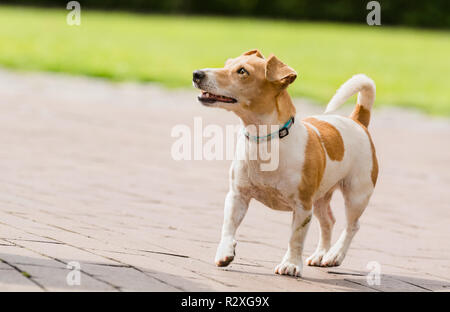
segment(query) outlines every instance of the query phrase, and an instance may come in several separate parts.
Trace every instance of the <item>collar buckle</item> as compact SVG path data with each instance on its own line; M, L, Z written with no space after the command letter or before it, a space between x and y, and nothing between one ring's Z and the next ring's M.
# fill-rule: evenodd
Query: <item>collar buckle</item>
M282 128L284 129L280 129L279 132L279 137L280 139L288 135L289 133L289 132L288 128Z
M261 136L251 136L244 128L244 133L245 137L249 140L254 140L252 141L259 142L265 140L269 141L272 138L277 136L277 133L280 139L285 137L289 134L289 130L294 123L295 119L294 117L291 117L278 131L265 136L259 137Z

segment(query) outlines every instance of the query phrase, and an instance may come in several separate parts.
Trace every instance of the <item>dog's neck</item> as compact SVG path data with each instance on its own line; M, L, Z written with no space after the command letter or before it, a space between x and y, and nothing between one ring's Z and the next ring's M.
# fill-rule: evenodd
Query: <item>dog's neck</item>
M266 132L270 133L270 126L279 126L283 125L292 117L296 115L296 110L291 98L286 89L277 94L279 95L274 98L273 109L270 113L250 113L238 114L241 120L244 127L248 128L249 133L252 135L258 135L258 130L256 129L261 129L261 126L267 126Z

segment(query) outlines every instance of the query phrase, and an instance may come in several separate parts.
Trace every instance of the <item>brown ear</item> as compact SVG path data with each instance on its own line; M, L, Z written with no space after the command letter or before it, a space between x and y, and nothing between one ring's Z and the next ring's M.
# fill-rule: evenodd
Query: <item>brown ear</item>
M264 57L259 50L255 49L253 50L251 50L246 52L242 54L243 56L256 55L256 56L261 58L264 59Z
M285 88L295 80L298 74L290 67L281 62L276 56L272 54L267 61L265 71L266 79L271 82L278 84L280 87Z

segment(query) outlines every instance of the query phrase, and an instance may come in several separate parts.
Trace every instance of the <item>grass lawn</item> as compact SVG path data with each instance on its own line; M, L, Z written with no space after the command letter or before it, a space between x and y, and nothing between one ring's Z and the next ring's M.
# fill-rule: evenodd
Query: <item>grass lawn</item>
M374 79L377 85L377 106L388 105L415 107L432 114L450 116L450 32L384 27L370 27L364 24L365 16L360 25L274 21L266 20L200 17L182 17L103 12L82 10L82 26L67 26L66 21L67 10L56 10L4 7L0 7L0 66L28 70L41 70L104 77L116 80L156 81L170 87L189 87L191 83L191 74L194 69L206 67L221 67L227 58L236 56L249 49L258 48L267 56L272 52L299 72L299 79L290 87L291 95L309 97L324 105L330 99L338 86L355 73L365 73Z

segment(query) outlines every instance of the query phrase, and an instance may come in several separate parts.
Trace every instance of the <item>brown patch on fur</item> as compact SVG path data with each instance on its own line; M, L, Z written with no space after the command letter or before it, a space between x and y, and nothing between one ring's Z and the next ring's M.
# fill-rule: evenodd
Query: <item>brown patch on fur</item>
M281 124L286 122L292 117L296 115L296 109L287 91L288 90L283 90L276 98L276 107L278 114L278 120Z
M313 125L318 130L320 134L320 138L325 147L327 153L330 159L336 161L341 161L344 156L344 144L343 139L339 131L331 124L325 121L317 119L312 117L309 117L302 120Z
M375 147L373 143L372 139L369 133L366 128L366 132L369 138L371 146L372 154L372 168L371 177L374 187L376 184L379 170L378 165L378 163L376 155Z
M372 157L372 163L371 180L372 180L374 187L376 184L379 170L375 147L372 140L371 136L367 128L359 120L355 120L364 130L366 133L369 139L371 147Z
M305 158L302 170L302 179L299 186L299 196L305 210L310 210L312 207L312 197L319 187L324 173L326 163L325 152L317 134L308 124L304 124L307 130L308 136L305 151Z
M355 107L355 108L350 116L351 119L358 121L367 128L370 122L370 117L371 113L370 110L367 109L362 106L363 105L357 104Z

